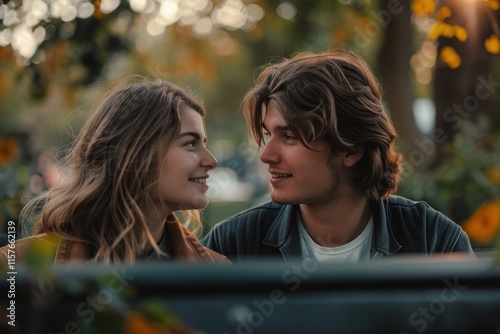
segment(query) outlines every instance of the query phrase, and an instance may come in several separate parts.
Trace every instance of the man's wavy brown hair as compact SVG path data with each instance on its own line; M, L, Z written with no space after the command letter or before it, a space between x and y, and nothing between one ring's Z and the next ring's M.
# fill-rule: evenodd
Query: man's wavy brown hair
M355 186L374 200L386 197L397 189L401 168L402 155L396 151L394 143L397 133L383 106L380 86L368 64L360 56L345 48L337 48L317 54L307 52L298 54L288 59L284 59L278 63L267 65L257 79L254 87L246 94L241 106L251 135L260 147L264 144L263 121L268 103L273 101L290 129L306 147L318 140L325 140L329 145L329 153L332 157L341 152L354 152L362 147L365 151L362 157L353 167L353 176L352 181Z

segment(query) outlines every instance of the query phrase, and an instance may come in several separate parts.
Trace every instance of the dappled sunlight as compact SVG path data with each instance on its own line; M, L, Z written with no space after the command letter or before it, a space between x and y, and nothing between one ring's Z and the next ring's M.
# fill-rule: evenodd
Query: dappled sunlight
M23 2L18 8L13 2L0 5L0 19L3 23L0 29L0 46L11 46L16 54L28 62L35 56L41 44L50 37L46 32L46 27L50 27L51 20L60 20L64 22L71 22L77 19L86 19L92 16L98 19L116 12L120 7L120 16L125 10L139 15L141 23L138 29L142 31L141 24L145 27L145 31L152 37L161 36L167 27L176 23L185 26L189 26L196 35L203 36L209 35L220 29L249 31L255 28L256 23L264 17L264 10L256 4L247 4L240 0L226 0L214 5L210 0L131 0L123 5L117 0L104 0L97 2L98 8L92 1L84 0L55 0L51 2L40 0ZM222 41L227 47L219 47L221 54L228 55L237 48L227 46L227 41ZM286 15L291 16L289 8Z
M430 83L432 78L432 71L435 65L437 56L437 46L434 42L430 41L425 41L422 45L421 49L416 53L412 57L410 61L411 67L415 74L416 80L421 84L426 85Z
M281 17L287 20L293 20L295 17L297 13L297 9L292 3L288 2L282 2L277 8L277 14Z

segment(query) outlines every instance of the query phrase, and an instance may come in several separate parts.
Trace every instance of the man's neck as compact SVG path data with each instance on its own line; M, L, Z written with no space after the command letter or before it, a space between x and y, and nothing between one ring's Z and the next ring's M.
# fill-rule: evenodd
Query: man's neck
M312 205L302 204L299 206L302 219L305 228L313 240L319 245L327 247L334 247L346 244L353 240L360 235L366 226L371 216L371 211L370 200L365 196L356 196L355 198L347 197L338 199L327 204L317 205Z

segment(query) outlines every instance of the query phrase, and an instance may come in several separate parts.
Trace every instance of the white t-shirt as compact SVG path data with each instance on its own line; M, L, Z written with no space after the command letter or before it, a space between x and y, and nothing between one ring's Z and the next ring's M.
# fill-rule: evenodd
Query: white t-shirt
M314 259L320 263L356 262L365 261L369 260L372 241L373 229L373 219L371 216L365 228L359 236L347 244L335 247L326 247L316 244L307 232L303 224L301 219L299 219L298 224L303 258Z

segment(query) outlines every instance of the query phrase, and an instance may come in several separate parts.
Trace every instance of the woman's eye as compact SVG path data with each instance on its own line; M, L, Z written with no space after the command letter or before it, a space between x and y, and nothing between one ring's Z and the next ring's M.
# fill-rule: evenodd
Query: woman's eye
M284 136L286 140L293 140L298 139L293 135L285 134Z
M195 141L191 141L187 143L186 142L186 146L191 147L195 147L196 143Z
M266 137L270 137L271 136L270 132L263 132L263 135Z

